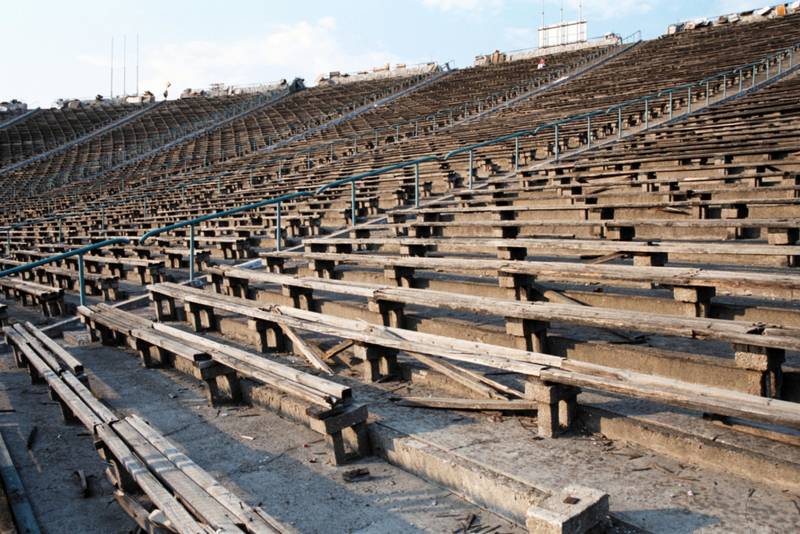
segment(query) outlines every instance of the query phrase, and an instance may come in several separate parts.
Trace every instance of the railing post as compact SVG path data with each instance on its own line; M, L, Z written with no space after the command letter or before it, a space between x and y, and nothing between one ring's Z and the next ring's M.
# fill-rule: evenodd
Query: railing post
M190 256L189 260L190 266L190 281L194 281L195 265L195 253L194 224L190 224Z
M250 182L250 186L252 189L253 185L253 170L251 167L250 172L249 180Z
M143 219L146 219L147 215L147 197L143 198Z
M556 124L555 127L555 143L554 148L555 154L555 161L559 161L559 131L558 124Z
M618 138L621 138L622 124L622 107L618 108Z
M58 243L61 244L62 242L62 227L63 217L61 218L59 218L59 238Z
M146 176L146 185L149 185L150 177L150 171L148 168Z
M469 154L469 167L468 171L469 175L469 190L473 189L473 149L470 149Z
M727 95L727 74L724 74L723 77L723 100L726 99Z
M357 146L357 136L355 136L353 142L353 150L354 154L356 154L358 153Z
M51 201L48 197L47 201L48 211L48 215L50 215L51 211Z
M79 274L80 296L80 306L86 306L85 292L84 269L83 253L79 253Z
M692 91L690 86L688 89L688 104L687 115L690 114L691 114L692 108L691 103L692 105L691 99L692 95Z
M222 175L218 176L218 196L221 196L221 181Z
M414 136L417 137L418 137L418 128L419 120L415 121L415 132Z
M279 160L279 170L278 179L281 180L282 178L282 160L283 159Z
M756 71L756 66L753 66L753 71L751 83L751 87L755 87Z
M181 187L181 190L182 206L186 207L185 206L185 187Z
M649 103L648 99L645 99L645 129L649 129Z
M105 236L105 217L104 215L105 211L104 207L101 207L101 230Z
M375 148L377 149L379 144L379 140L378 133L376 130L375 135Z
M706 107L710 106L709 105L710 97L710 88L709 81L706 81Z
M356 226L356 191L355 180L351 182L351 208L352 226Z
M276 221L276 249L279 253L281 250L281 202L277 202Z
M515 174L518 170L519 166L519 136L515 137Z
M420 195L419 184L419 162L415 166L415 208L419 208Z
M739 92L741 93L743 86L743 71L741 70L739 70Z
M591 150L591 140L592 142L591 135L591 115L587 116L587 148Z
M21 208L19 207L17 208L18 218L18 223L21 223Z
M10 256L10 229L6 231L7 237L7 252L6 250L7 256L11 257Z

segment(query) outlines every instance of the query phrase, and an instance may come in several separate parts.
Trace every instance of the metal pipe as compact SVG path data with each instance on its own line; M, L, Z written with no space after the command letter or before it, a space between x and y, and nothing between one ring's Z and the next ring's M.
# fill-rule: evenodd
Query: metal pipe
M648 99L645 99L645 129L649 128L649 103Z
M190 226L190 256L189 260L190 268L190 281L194 281L195 263L195 252L194 225L192 224L188 226Z
M587 147L589 150L591 147L591 140L592 142L591 135L591 115L587 115Z
M277 202L276 221L276 249L279 253L281 250L281 202Z
M469 152L469 171L468 169L469 177L469 189L473 189L473 149L470 149Z
M419 165L418 162L415 166L415 208L419 208L420 195L419 184Z
M618 138L621 138L622 124L622 107L618 108Z
M59 218L59 238L58 243L61 244L62 242L62 227L63 217L61 218Z
M691 114L692 110L691 103L692 91L690 86L688 89L688 105L687 114Z
M559 129L557 123L555 126L555 144L554 148L555 152L555 161L559 161Z
M515 137L515 174L518 170L519 156L519 137Z
M80 296L80 306L86 306L85 291L84 268L83 253L78 254L79 258L79 274Z
M351 208L352 226L356 226L356 190L355 181L351 181Z
M222 175L218 176L218 190L217 192L218 196L221 196L221 179Z

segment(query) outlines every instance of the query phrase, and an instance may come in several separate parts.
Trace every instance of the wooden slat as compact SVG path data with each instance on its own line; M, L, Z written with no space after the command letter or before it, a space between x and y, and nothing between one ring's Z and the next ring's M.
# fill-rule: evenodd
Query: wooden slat
M132 452L122 439L108 426L104 424L97 428L98 435L113 454L122 464L124 468L158 508L167 516L175 529L181 534L206 534L203 528L175 498L161 484L156 478L141 462Z
M196 515L212 526L220 534L241 534L236 522L239 520L180 470L153 446L126 421L120 421L112 425L112 428L142 462Z
M5 443L1 434L0 437L0 473L8 500L17 525L18 532L25 534L38 534L41 532L37 523L29 502L26 493Z
M419 407L460 410L481 411L522 411L537 410L539 404L535 401L513 400L487 400L451 398L417 397L407 397L397 401L397 405L411 407Z
M151 427L137 415L127 417L126 421L154 447L196 483L204 489L240 520L247 525L247 530L252 534L272 534L276 533L287 534L297 532L292 528L281 524L258 507L252 507L246 504L180 451L174 443Z
M78 375L83 374L84 371L83 364L67 351L29 322L25 322L25 326L32 335L34 336L53 353L60 358L74 375Z

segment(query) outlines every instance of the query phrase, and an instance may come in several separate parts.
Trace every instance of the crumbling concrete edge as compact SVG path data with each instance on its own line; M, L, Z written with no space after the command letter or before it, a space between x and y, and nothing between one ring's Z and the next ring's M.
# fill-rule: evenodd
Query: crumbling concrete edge
M601 433L612 440L622 440L636 443L654 452L698 464L703 467L738 476L757 482L779 486L790 491L800 492L800 463L793 463L700 436L684 433L676 429L609 412L600 408L581 405L579 418L589 430Z
M608 495L601 491L577 486L565 488L558 492L535 487L510 477L416 437L405 434L390 427L387 422L373 421L369 426L370 441L373 454L402 469L454 493L478 506L486 509L510 521L529 528L532 533L561 532L572 534L582 534L605 520L608 513ZM578 495L581 506L575 506L575 513L565 514L558 506L564 507L562 494Z

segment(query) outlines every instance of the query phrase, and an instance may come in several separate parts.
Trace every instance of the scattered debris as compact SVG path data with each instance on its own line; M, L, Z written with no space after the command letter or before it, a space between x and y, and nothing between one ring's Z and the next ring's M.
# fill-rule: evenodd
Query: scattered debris
M74 472L79 478L81 489L81 495L85 498L89 496L89 488L87 479L84 470L79 470Z
M30 450L33 444L38 432L38 428L35 424L31 429L29 433L28 437L26 441L26 446L28 450Z
M368 468L358 468L342 472L342 477L345 482L357 482L367 480L371 478L370 473Z

